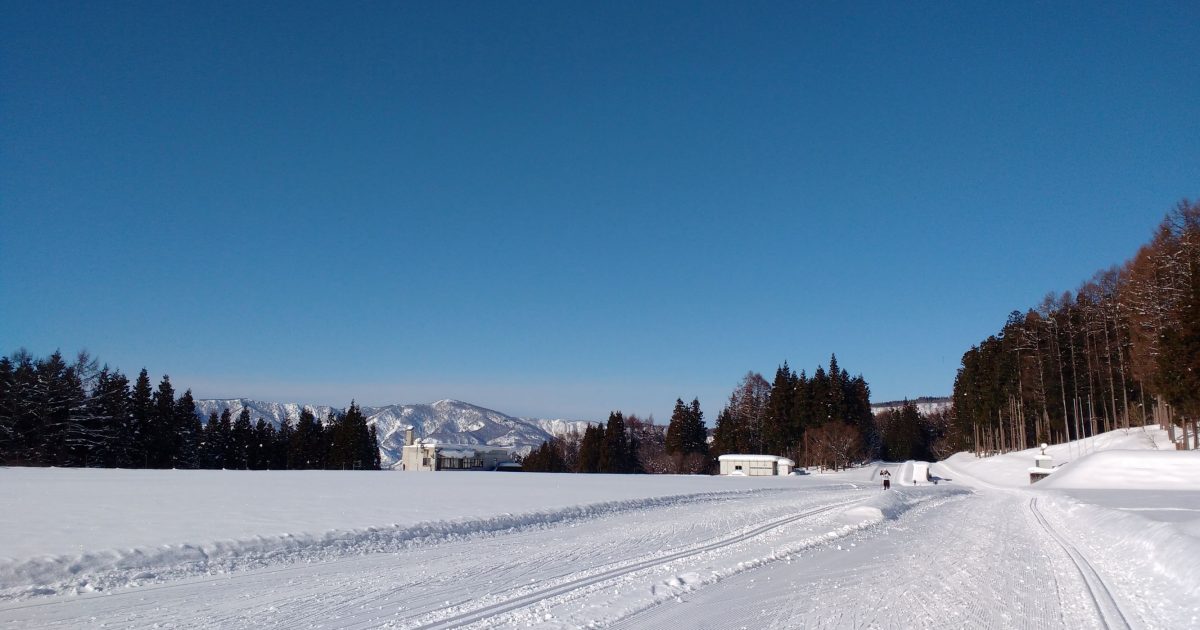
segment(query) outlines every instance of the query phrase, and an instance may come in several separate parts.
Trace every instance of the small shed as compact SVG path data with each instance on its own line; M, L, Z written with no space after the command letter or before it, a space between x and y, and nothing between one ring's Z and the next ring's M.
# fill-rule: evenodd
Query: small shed
M719 456L720 474L730 476L769 476L790 475L795 466L795 462L788 458L779 456L759 454L727 454Z

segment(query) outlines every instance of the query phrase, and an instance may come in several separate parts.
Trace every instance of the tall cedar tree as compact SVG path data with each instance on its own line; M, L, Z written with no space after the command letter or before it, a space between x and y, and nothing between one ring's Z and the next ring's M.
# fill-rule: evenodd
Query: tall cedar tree
M626 431L623 414L619 411L615 411L610 414L604 433L602 444L600 464L601 472L619 474L634 472L636 465L632 457L632 451Z

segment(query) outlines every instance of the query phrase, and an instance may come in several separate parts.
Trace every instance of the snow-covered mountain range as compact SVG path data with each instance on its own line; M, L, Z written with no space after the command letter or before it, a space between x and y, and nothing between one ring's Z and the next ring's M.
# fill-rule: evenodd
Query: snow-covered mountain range
M361 407L368 424L376 426L383 467L388 468L400 461L406 426L413 426L417 438L429 438L446 443L504 446L524 455L552 437L575 431L583 432L589 422L577 420L519 418L460 401L447 399L428 404L392 405L377 407ZM319 419L325 419L331 410L342 411L328 406L256 401L244 399L212 399L195 401L197 413L205 423L212 412L219 414L227 407L235 417L245 408L249 409L252 420L262 418L278 427L285 417L295 422L303 409L307 408Z
M933 413L950 409L953 405L952 399L948 397L931 397L925 396L909 400L916 404L919 413L927 415ZM875 414L883 413L895 409L900 409L903 405L904 401L890 401L886 402L876 403L871 405L872 412Z

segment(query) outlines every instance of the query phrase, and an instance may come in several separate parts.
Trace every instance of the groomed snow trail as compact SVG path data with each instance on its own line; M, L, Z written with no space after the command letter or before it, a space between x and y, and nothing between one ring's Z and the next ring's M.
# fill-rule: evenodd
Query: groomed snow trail
M543 604L553 598L560 598L569 593L635 574L654 567L663 566L687 558L696 557L744 542L798 521L857 503L864 499L831 504L775 520L727 538L719 539L711 543L621 565L593 574L587 574L577 579L569 580L548 588L521 595L419 627L422 630L440 630L460 627L485 620L506 613L510 613L535 604Z
M1029 496L1012 492L983 490L960 500L932 502L878 528L865 530L837 543L817 548L787 563L777 563L731 578L628 617L612 627L656 629L691 628L974 628L1017 629L1127 627L1100 613L1090 590L1074 560L1028 506ZM938 492L934 487L906 488L900 492Z
M701 501L659 505L522 529L415 546L390 553L355 554L332 558L324 555L290 564L154 583L155 575L145 575L146 585L78 595L56 595L0 604L0 627L156 627L285 628L456 627L471 621L483 607L492 607L489 618L584 592L605 591L613 582L697 558L734 567L746 557L759 557L782 537L803 530L804 524L833 518L845 504L874 496L874 492L845 485L740 494ZM828 525L817 522L812 531L828 531Z

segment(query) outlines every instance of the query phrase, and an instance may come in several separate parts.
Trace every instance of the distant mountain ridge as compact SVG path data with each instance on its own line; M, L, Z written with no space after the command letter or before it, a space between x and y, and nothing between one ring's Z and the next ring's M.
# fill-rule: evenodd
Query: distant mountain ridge
M951 397L942 397L922 396L908 401L916 404L918 411L923 414L928 414L949 409L954 405ZM873 413L877 414L896 409L900 409L903 405L903 400L872 403L871 408Z
M384 468L393 468L400 460L406 426L412 426L417 438L427 438L446 443L502 446L524 454L555 436L585 429L590 422L578 420L519 418L457 400L447 399L428 404L399 404L377 407L361 407L368 424L375 425L380 445L381 463ZM319 419L325 419L332 410L340 413L343 409L329 406L257 401L250 399L209 399L196 401L196 412L206 422L211 413L221 414L227 407L235 417L247 408L253 421L261 418L277 427L288 417L294 424L303 409L308 409Z

